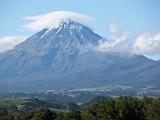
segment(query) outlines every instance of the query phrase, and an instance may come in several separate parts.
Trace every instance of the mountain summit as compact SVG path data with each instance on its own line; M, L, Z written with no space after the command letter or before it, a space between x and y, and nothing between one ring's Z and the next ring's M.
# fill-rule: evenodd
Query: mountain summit
M90 47L94 47L98 45L103 39L102 37L92 31L92 30L85 26L79 23L69 20L65 21L62 21L58 27L56 28L52 28L48 29L46 28L37 33L29 38L24 42L16 46L15 50L24 51L29 52L30 51L32 55L32 52L40 54L44 54L43 55L47 53L51 50L55 52L57 51L61 52L61 53L73 49L71 50L76 49L78 50L83 49L87 49ZM55 49L57 50L52 50Z
M76 88L91 87L104 86L108 84L123 84L137 86L153 84L160 84L159 80L160 74L160 68L158 63L140 55L126 56L119 55L118 53L104 52L97 51L95 48L105 39L97 34L87 27L79 23L75 22L71 20L66 20L61 22L59 26L55 28L46 28L37 33L33 35L24 42L18 45L12 50L0 55L0 89L13 90L41 90L48 89L71 88ZM156 69L157 72L152 72Z

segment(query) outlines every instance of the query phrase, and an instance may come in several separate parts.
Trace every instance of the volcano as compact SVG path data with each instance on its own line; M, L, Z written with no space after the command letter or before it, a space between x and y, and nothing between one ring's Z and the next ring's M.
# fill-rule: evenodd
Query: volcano
M150 59L142 55L126 54L122 54L114 52L106 52L98 51L97 48L101 42L107 41L106 39L92 31L91 29L86 26L79 23L71 20L67 20L60 23L58 27L54 28L45 28L37 33L33 35L23 42L18 45L12 50L6 52L0 55L0 90L19 90L31 91L35 90L37 91L41 90L56 89L71 89L75 88L98 87L102 87L106 85L130 85L135 86L160 85L160 66L159 62Z

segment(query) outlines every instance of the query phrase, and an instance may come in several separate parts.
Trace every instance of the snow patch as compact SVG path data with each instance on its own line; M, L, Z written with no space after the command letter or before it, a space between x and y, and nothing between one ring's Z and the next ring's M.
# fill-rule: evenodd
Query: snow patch
M52 28L50 28L39 38L41 38L45 35L50 32Z
M56 34L62 29L62 26L60 26L58 30L57 29Z

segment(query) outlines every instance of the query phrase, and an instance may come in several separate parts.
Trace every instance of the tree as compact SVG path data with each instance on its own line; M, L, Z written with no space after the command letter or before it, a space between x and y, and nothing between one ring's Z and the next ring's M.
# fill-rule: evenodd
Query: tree
M81 112L78 110L72 110L72 111L64 113L64 117L63 120L82 120L81 116Z
M145 120L146 120L148 115L147 110L148 112L148 106L154 102L154 99L150 97L144 96L142 100L143 106L142 110L145 117Z
M0 107L0 116L3 116L8 114L7 109L3 107Z
M115 101L112 99L107 99L105 100L99 100L98 102L94 103L88 107L86 111L84 111L83 115L83 119L86 120L116 120L117 118L118 113L117 112L115 108Z
M147 120L160 120L160 99L159 99L155 100L155 101L148 105L147 112Z
M57 116L56 117L56 113L52 112L48 109L44 108L43 108L30 112L26 113L24 117L25 120L55 120Z
M142 110L143 106L142 102L137 98L131 97L119 97L118 99L117 97L116 104L116 110L118 110L118 115L119 113L118 117L120 117L117 119L122 120L144 120L145 118L145 117Z

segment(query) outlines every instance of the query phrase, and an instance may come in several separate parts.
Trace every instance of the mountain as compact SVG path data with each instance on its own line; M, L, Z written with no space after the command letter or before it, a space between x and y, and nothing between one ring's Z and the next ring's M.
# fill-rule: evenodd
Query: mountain
M24 90L29 91L36 90L59 89L65 89L91 87L99 87L107 85L128 85L135 86L160 85L160 80L159 82L160 74L160 66L159 62L154 61L145 57L141 55L136 55L122 54L114 52L101 52L96 49L99 44L105 40L103 37L95 33L87 27L79 23L69 20L67 21L62 21L57 28L48 29L46 28L28 38L26 41L18 45L13 49L0 55L0 90Z

